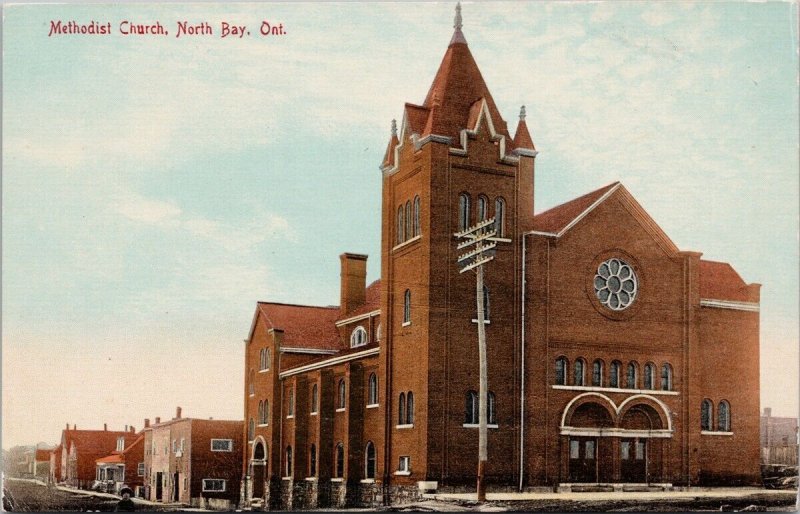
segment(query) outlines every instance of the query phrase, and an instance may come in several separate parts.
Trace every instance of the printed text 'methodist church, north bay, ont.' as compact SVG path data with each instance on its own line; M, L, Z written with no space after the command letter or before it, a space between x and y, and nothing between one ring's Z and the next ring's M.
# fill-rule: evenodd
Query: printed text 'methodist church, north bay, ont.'
M495 217L496 255L486 268L488 371L488 488L493 489L576 488L583 483L619 488L759 483L759 284L746 284L730 264L703 260L699 252L679 250L621 183L613 183L534 216L534 172L537 153L522 111L512 138L463 36L459 6L454 33L422 105L405 104L401 123L393 129L382 165L381 278L366 285L366 255L341 254L341 294L338 308L258 302L245 346L244 429L242 503L256 508L370 504L410 497L422 490L474 490L477 470L479 371L475 274L459 272L456 232Z

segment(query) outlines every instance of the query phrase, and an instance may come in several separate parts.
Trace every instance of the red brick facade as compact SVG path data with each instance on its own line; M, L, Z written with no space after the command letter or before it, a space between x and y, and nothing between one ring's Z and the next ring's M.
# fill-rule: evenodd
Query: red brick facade
M383 163L381 280L366 287L365 255L342 254L341 308L258 303L246 345L242 498L245 504L291 507L370 503L411 493L419 488L475 486L478 431L467 407L471 391L478 391L476 287L473 273L459 274L456 232L489 217L499 217L496 258L485 267L489 304L486 331L489 351L488 380L493 406L488 439L490 487L565 487L569 484L753 484L759 481L759 285L745 283L728 264L700 260L700 253L680 251L621 184L615 183L534 216L534 148L523 110L512 139L458 26L423 105L406 104L402 124L393 130ZM370 379L374 374L378 396L370 398Z

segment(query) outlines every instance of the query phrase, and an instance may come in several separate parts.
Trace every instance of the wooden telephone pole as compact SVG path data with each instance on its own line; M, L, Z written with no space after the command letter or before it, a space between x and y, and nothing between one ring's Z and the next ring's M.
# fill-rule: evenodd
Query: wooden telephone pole
M462 241L457 245L457 249L472 247L468 252L459 256L457 262L461 265L460 274L476 268L476 292L479 360L480 366L479 391L479 448L477 478L477 491L478 501L482 502L486 501L486 491L485 476L488 458L487 442L488 380L485 323L484 288L484 274L483 265L494 259L495 248L497 244L494 240L496 234L494 217L483 221L456 234L456 238Z

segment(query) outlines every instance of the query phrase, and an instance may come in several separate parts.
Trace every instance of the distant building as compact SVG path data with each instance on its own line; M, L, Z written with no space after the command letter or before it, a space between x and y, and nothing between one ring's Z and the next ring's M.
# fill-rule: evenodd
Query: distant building
M70 486L82 488L90 488L96 480L96 460L110 454L118 448L120 436L125 447L133 443L137 437L134 427L126 427L126 431L109 431L106 424L103 430L78 430L74 424L71 430L68 425L62 432L61 443L62 454L61 459L61 480Z
M797 465L798 461L798 418L786 417L772 417L772 409L768 407L763 410L760 422L761 446L761 464L774 464Z
M162 423L158 417L154 425L150 425L149 420L145 420L144 437L144 474L145 496L148 500L169 503L178 503L199 507L230 510L238 504L241 468L243 421L182 418L179 406L174 419Z
M55 484L63 481L61 461L62 463L62 445L60 444L50 451L49 481L51 483Z
M116 450L109 455L96 460L96 480L101 483L108 492L118 492L124 487L129 487L138 497L143 486L144 472L144 433L139 433L137 439L128 446L125 446L125 437L119 436Z
M42 480L47 480L50 468L50 454L52 450L47 448L35 448L35 458L33 468L33 472L34 478Z

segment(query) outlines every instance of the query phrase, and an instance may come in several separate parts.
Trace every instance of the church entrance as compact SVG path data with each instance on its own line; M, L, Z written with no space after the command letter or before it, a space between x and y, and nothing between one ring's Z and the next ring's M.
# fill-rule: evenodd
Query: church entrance
M264 485L266 473L266 453L264 445L260 440L254 445L253 458L251 462L253 482L252 487L252 498L256 499L265 497L265 489Z
M620 466L622 482L631 483L640 483L647 482L647 439L622 439L620 442Z
M569 481L575 483L579 482L583 483L588 482L593 483L598 482L597 438L589 438L575 437L569 439L569 451L570 455L569 470Z

